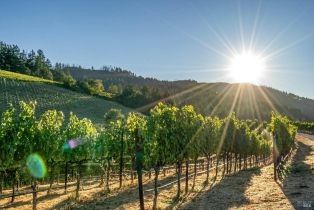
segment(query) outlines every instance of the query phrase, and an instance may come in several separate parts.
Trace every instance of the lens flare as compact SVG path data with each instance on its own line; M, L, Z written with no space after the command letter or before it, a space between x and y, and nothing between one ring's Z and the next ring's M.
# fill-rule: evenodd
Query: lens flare
M80 146L80 142L77 140L73 139L69 141L68 144L72 150L73 149L76 148L79 144Z
M80 145L84 143L83 142L82 140L72 139L70 140L66 143L63 145L63 151L66 152L70 151L70 150L74 149Z
M66 152L70 151L71 149L68 143L65 143L63 146L63 151Z
M44 161L41 157L40 155L36 154L33 154L29 155L26 161L26 164L28 169L33 177L40 178L41 178L45 177L47 170L46 171L46 166Z

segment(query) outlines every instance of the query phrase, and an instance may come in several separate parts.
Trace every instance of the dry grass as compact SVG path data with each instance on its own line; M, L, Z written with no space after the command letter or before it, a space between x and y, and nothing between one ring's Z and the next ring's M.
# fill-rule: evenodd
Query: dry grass
M190 182L190 192L186 195L182 192L182 198L178 201L173 200L176 193L176 184L159 191L158 206L161 209L292 209L299 208L300 201L308 201L313 200L314 206L314 179L312 167L314 164L314 137L306 135L297 135L298 146L291 160L287 164L285 178L277 183L273 179L273 169L272 164L259 169L255 168L222 178L220 173L215 182L211 180L208 186L204 186L205 174L197 176L195 189L191 191L192 183L192 178ZM122 189L118 189L117 182L111 186L113 190L109 193L105 193L102 187L97 186L100 183L92 183L82 191L80 201L76 203L74 200L74 191L63 195L63 189L54 190L48 197L45 193L39 193L38 209L134 209L138 209L138 194L136 182L132 185L126 180L125 185ZM0 201L0 208L3 207L10 209L31 209L32 194L15 198L17 200L12 204L8 204L9 199L4 199ZM145 207L151 210L153 198L153 192L145 192ZM165 177L161 173L160 178L161 185L175 179L172 172ZM144 189L148 189L153 187L153 179L149 180L145 176ZM182 184L182 190L184 190L185 183L183 179ZM210 178L215 176L212 171ZM73 185L69 190L75 190Z

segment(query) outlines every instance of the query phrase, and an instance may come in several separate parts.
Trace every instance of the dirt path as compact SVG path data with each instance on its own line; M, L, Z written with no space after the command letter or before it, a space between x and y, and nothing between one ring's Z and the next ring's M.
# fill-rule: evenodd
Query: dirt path
M210 190L201 192L197 197L191 200L191 202L184 203L178 208L183 209L285 209L314 209L314 175L313 171L314 167L314 136L300 134L297 137L297 148L286 169L286 173L283 180L277 183L273 179L273 169L272 165L258 169L240 172L238 175L228 177L222 180ZM305 208L310 206L310 208Z

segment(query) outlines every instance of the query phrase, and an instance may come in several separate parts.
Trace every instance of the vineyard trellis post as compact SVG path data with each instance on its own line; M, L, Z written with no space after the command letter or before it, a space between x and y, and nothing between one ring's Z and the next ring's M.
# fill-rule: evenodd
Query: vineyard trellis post
M37 206L37 181L36 177L33 176L32 178L33 184L32 182L33 197L33 210L36 210Z
M142 178L143 152L143 141L142 136L141 138L139 134L139 130L138 128L136 133L135 131L135 135L136 155L136 167L138 182L139 197L140 203L140 209L143 210L144 210L144 200L143 187Z
M65 194L67 194L67 187L68 173L68 163L66 160L65 165L65 181L64 188L65 192L64 190Z
M273 135L273 157L274 173L274 180L277 181L277 163L276 148L276 135Z

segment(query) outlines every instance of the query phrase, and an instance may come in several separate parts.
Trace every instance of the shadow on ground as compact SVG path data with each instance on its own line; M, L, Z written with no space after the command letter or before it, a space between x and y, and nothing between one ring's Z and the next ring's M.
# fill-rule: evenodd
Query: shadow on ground
M247 186L249 185L251 178L255 175L260 175L260 168L253 168L245 171L241 171L234 175L226 176L221 180L217 183L213 185L213 187L207 190L203 190L198 193L190 202L186 203L179 208L182 209L218 209L223 210L228 209L232 207L237 207L242 205L248 203L248 201L244 194Z
M314 140L308 140L307 142L299 141L297 148L296 153L292 159L291 166L286 169L286 173L283 176L282 183L278 185L281 187L283 192L295 209L314 209L314 175L313 171L312 164L314 160L314 157L311 157L311 153L314 149Z
M137 184L133 186L126 186L121 189L113 189L114 195L106 195L104 191L99 192L94 194L92 200L82 201L70 207L76 209L118 209L122 207L120 206L130 203L138 201L138 191ZM69 208L69 203L74 203L69 199L61 202L55 205L52 209ZM159 186L163 185L176 179L176 177L174 176L161 177L159 181ZM144 190L153 187L153 179L149 179L151 180L146 181L143 185ZM144 192L145 195L152 194L152 192L148 193Z

